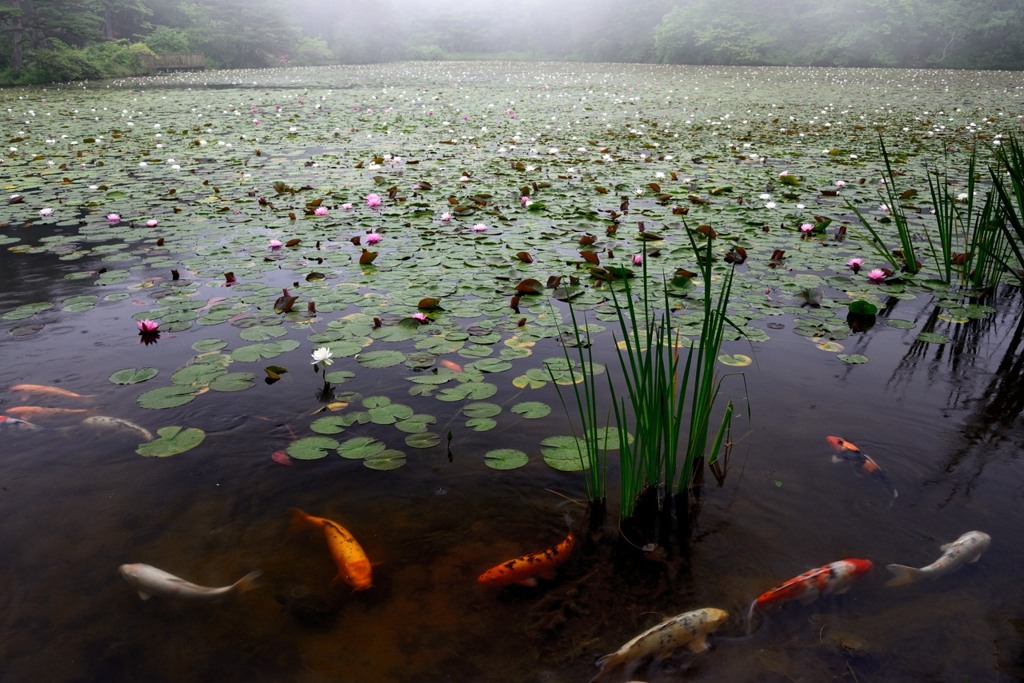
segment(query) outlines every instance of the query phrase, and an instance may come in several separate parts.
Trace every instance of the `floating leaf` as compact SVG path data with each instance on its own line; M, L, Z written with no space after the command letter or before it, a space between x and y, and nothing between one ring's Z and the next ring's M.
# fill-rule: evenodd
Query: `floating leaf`
M524 466L530 461L528 456L525 452L515 449L504 448L488 451L484 456L484 462L488 467L498 470L507 470L516 469Z
M421 310L435 310L439 308L440 298L432 297L424 297L417 303L417 308Z
M528 278L518 282L515 288L519 294L540 294L543 290L543 284L536 279Z
M878 311L878 307L874 304L870 302L862 300L854 300L849 304L848 309L850 313L862 315L875 315Z
M551 407L544 403L537 401L527 401L516 404L511 408L511 412L522 416L527 419L536 419L546 417L551 411Z
M365 367L378 369L391 367L399 364L405 361L406 355L402 352L395 350L378 350L361 353L356 356L356 361Z
M143 367L141 368L131 368L125 369L112 373L108 378L111 383L119 385L127 385L140 383L156 377L159 371L155 368L149 367Z
M867 356L860 354L837 354L837 358L847 364L863 364L868 362Z
M824 351L829 352L837 353L843 351L845 347L843 345L833 341L825 341L817 344L817 348Z
M481 402L473 402L465 405L462 410L463 414L467 417L472 418L488 418L493 417L501 413L502 409L499 405L491 403Z
M336 446L338 454L348 459L363 459L381 453L385 450L385 445L376 439L369 437L356 437L346 441L341 444Z
M568 436L556 436L545 438L541 443L541 452L546 463L556 470L569 472L582 470L589 466L586 456L586 447L574 437Z
M441 441L441 437L437 434L427 431L409 434L404 441L410 447L420 449L425 449L437 446Z
M497 387L492 384L480 382L467 382L457 386L443 389L436 396L439 400L451 402L466 399L480 400L489 398L497 392Z
M193 387L173 386L154 389L141 394L136 401L140 407L148 409L164 409L176 407L186 404L193 400L195 396Z
M947 344L951 339L947 336L939 333L929 332L922 332L917 335L917 340L922 342L940 344Z
M477 432L484 432L492 430L497 426L497 422L491 418L472 418L467 420L465 424L467 428L469 428Z
M396 469L406 464L406 456L403 452L392 449L388 449L367 457L363 461L364 466L370 469L384 471Z
M264 371L269 379L274 380L280 379L280 375L287 373L288 371L287 369L281 366L275 365L269 365L264 368Z
M215 378L209 383L209 389L222 392L232 392L245 390L251 388L255 382L255 378L252 373L244 372L236 372L221 375Z
M157 430L158 438L152 441L139 445L136 449L137 454L148 457L166 457L176 455L192 449L202 443L206 436L202 429L194 428L185 428L178 426L161 427Z
M908 330L916 327L916 323L914 321L896 318L890 318L885 320L885 324L894 328Z
M433 416L424 414L415 414L407 418L399 421L395 423L395 427L404 432L411 433L420 433L428 430L428 426L437 423L437 418Z
M342 432L350 425L350 420L345 416L325 416L316 420L310 425L310 429L317 434L337 434Z
M299 439L288 446L287 452L290 457L301 460L312 460L321 459L327 456L328 451L338 448L338 442L331 438L324 436L314 436Z
M748 356L741 354L722 354L717 357L718 361L727 366L740 367L747 366L752 363L752 359Z

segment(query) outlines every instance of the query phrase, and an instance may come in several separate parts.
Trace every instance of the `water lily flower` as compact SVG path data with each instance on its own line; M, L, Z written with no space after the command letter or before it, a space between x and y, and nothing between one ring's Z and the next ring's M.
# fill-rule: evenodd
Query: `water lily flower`
M53 216L55 210L51 208L44 208L39 211L39 216L45 218Z
M350 211L353 209L353 205L350 203L346 203L341 204L341 208L346 211Z
M814 229L814 225L809 223L805 223L800 226L800 231L805 234L812 232Z
M150 335L158 333L159 323L160 322L147 319L142 320L136 322L140 335Z
M836 180L834 184L836 187L841 189L847 185L846 181L842 180Z
M643 263L643 256L640 254L634 254L632 257L632 263L637 266L641 266Z
M446 212L441 215L440 220L443 222L448 222L452 220L452 214L448 212Z
M484 224L476 224L472 226L472 230L475 232L481 232L486 231L488 226Z
M314 211L314 215L319 216L326 216L329 212L327 208L322 206L318 206Z
M772 201L770 201L765 204L765 208L770 209L775 209L776 207L776 203Z
M867 276L869 280L875 283L883 281L886 277L886 274L884 270L876 268L868 272Z
M378 243L383 239L381 235L375 232L371 232L366 235L364 239L365 243L371 246Z
M150 219L146 221L146 226L152 228L157 227L159 222L155 219Z
M855 274L859 272L863 264L863 259L856 257L849 260L846 264Z
M527 196L523 195L525 196L521 196L520 200L521 206L526 207L527 207L532 203L531 199Z
M320 364L323 368L333 363L333 355L329 347L319 347L312 352L312 365Z
M106 215L106 219L112 226L117 224L121 221L121 217L118 213L111 212Z
M884 203L879 206L879 210L883 212L884 213L888 213L892 210L891 209L887 204Z
M268 243L268 247L273 250L281 248L284 244L279 240L275 239L271 239Z
M367 205L372 208L380 206L382 203L382 199L378 194L372 193L366 196L366 201Z
M429 319L428 319L426 314L422 312L416 312L411 317L421 323L421 324L425 324L429 323Z

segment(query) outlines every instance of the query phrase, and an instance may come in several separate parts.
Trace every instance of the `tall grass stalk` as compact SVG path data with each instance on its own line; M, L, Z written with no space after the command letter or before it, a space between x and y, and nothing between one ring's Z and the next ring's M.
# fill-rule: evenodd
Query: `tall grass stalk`
M734 270L730 266L715 302L711 289L713 256L710 236L703 248L699 248L692 234L688 232L704 281L703 317L700 340L686 349L685 357L681 357L682 337L673 324L667 282L662 285L662 310L658 314L650 304L650 288L646 254L644 260L640 308L636 304L628 279L623 282L624 306L614 288L612 292L622 339L616 346L620 366L626 385L628 401L621 399L613 405L620 439L620 515L624 518L631 516L640 497L651 488L661 497L687 493L697 472L707 461L714 462L725 434L731 424L733 410L730 400L718 425L712 447L707 448L714 406L720 385L715 373L715 363L721 346ZM681 463L679 450L683 440L685 444ZM688 417L686 433L683 437L684 416ZM630 443L627 434L631 431L634 440Z
M1024 206L1024 147L1016 137L1011 136L996 154L998 162L996 168L990 167L990 173L999 206L995 217L995 221L1006 240L1006 256L1012 254L1015 260L1015 266L1005 265L1017 276L1018 280L1024 280ZM1005 176L1010 177L1008 190Z
M570 375L575 411L580 420L581 432L577 433L574 424L570 424L576 443L584 478L588 501L592 508L604 509L607 493L607 443L601 443L598 422L598 405L592 346L588 327L579 325L571 300L569 306L574 341L579 367L579 376L566 344L562 344L563 352ZM546 366L566 414L570 413L564 394L551 367ZM585 330L586 336L580 331Z

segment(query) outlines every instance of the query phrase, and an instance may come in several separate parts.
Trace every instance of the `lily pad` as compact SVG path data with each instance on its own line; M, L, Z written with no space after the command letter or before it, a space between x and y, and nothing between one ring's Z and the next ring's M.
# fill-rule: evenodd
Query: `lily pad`
M370 469L382 471L393 470L401 467L406 464L406 456L403 452L393 449L387 449L366 457L363 461L364 466Z
M750 365L752 363L752 359L748 356L741 354L722 354L717 357L719 362L725 365L735 367L741 367Z
M114 372L108 378L111 383L119 385L127 385L140 383L156 377L159 372L156 368L148 367L140 368L129 368Z
M407 356L402 352L395 350L378 350L359 353L356 357L356 361L365 367L378 369L391 367L403 363Z
M537 401L526 401L513 405L510 411L515 414L520 415L526 419L536 419L545 417L550 414L551 408L548 404Z
M178 426L170 426L157 429L158 438L152 441L141 444L136 449L137 454L148 457L166 457L176 455L192 449L202 443L205 438L205 432L197 428L185 428Z
M337 451L343 458L352 459L361 459L370 457L383 452L386 448L384 444L374 438L368 437L354 437L337 446Z
M135 400L140 407L148 409L164 409L177 407L191 402L195 397L193 387L173 385L172 386L153 389L142 394Z
M922 332L917 335L917 340L922 342L940 344L944 344L949 343L950 339L949 337L943 334L931 332Z
M837 358L847 364L863 364L868 362L868 357L861 354L837 354Z
M287 452L290 457L301 460L312 460L321 459L327 456L328 452L338 447L338 442L331 438L324 436L314 436L299 439L288 446Z
M530 461L528 456L525 452L515 449L504 448L488 451L484 456L484 462L488 467L498 470L507 470L516 469L524 466Z
M316 420L310 425L310 429L318 434L337 434L342 432L351 424L347 416L325 416Z
M411 433L405 438L405 443L412 448L425 449L431 448L436 446L441 443L441 438L438 434L430 432Z

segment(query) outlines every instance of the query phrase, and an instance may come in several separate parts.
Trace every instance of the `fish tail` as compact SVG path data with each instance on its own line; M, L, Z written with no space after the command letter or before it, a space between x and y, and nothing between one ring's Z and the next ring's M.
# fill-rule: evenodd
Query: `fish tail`
M291 530L294 531L300 530L312 523L310 515L298 508L288 508Z
M603 679L606 674L618 667L621 663L617 656L619 652L614 652L598 658L595 663L601 670L591 679L590 683L594 683Z
M262 576L262 571L256 570L249 573L237 581L234 585L234 587L238 593L244 593L261 587L260 579Z
M751 604L748 611L747 616L747 633L748 635L752 633L754 628L754 617L757 605L757 600L755 599Z
M889 564L885 568L895 575L886 584L887 587L892 587L910 584L918 580L921 574L921 569L898 564Z

